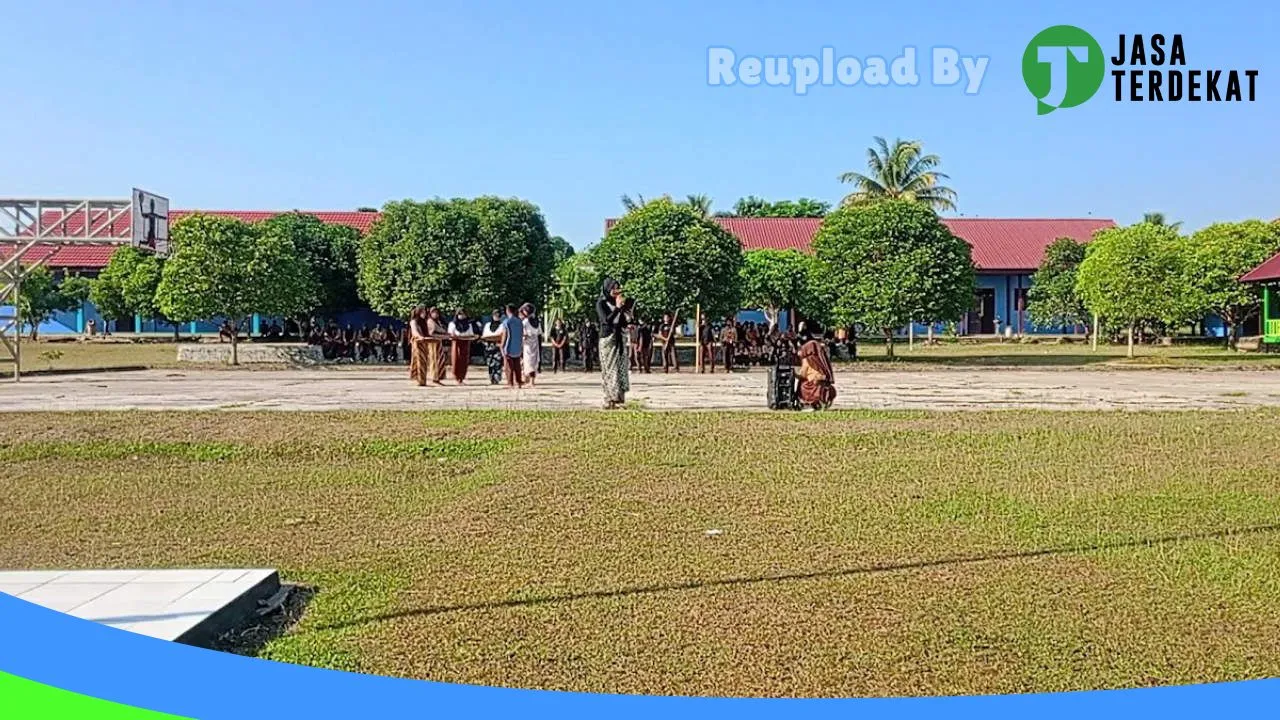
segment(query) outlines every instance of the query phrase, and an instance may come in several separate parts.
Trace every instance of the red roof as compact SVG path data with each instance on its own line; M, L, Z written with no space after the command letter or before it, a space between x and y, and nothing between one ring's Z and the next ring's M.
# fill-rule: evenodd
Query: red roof
M1262 282L1267 281L1280 280L1280 252L1240 278L1240 282Z
M956 235L971 244L974 263L979 271L988 272L1008 271L1031 272L1038 268L1048 245L1060 237L1069 237L1083 243L1090 240L1096 231L1116 226L1114 221L1106 219L1006 219L945 218L941 221ZM810 251L813 238L822 223L822 218L738 218L718 217L714 219L738 238L746 250L765 249ZM606 220L606 231L616 223L616 219Z
M47 266L54 268L97 269L105 267L117 246L60 246L40 244L25 253L22 262L31 263L46 257L52 249L54 254L48 259ZM355 211L324 211L316 212L296 211L315 216L324 223L348 225L363 233L368 231L380 213ZM75 236L82 234L86 213L82 211L64 215L58 211L45 211L43 221L45 228L55 228L64 235ZM95 214L91 229L99 239L112 237L126 239L130 237L131 216L127 213L107 227L105 213ZM265 220L282 213L277 211L175 210L170 213L171 222L194 212L233 217L251 223ZM0 260L9 257L18 247L13 243L2 243L0 247Z
M47 244L39 244L28 250L19 261L24 264L32 264L48 257L47 267L55 268L86 269L99 269L106 266L116 247L112 246L59 246ZM8 259L18 248L14 243L0 245L0 260Z

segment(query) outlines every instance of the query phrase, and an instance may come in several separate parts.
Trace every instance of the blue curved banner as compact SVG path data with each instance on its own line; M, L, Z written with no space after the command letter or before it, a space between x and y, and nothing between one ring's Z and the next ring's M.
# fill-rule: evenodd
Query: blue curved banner
M775 717L802 718L1113 718L1146 717L1173 718L1274 717L1280 696L1280 679L1147 689L1008 696L880 699L771 699L622 696L481 687L363 675L270 662L170 643L78 619L0 593L0 717L65 717L64 713L48 714L57 704L40 704L44 712L8 714L18 693L43 686L120 705L101 704L112 711L74 713L81 717L158 717L120 714L120 706L203 720L269 717L280 714L309 718L458 717L513 718L752 718Z

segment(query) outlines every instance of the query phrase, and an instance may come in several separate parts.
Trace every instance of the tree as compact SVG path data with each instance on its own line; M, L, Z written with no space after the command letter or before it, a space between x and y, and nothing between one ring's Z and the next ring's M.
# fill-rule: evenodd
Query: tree
M345 225L324 223L313 215L292 212L280 214L257 224L258 233L291 243L307 266L313 302L299 311L305 328L314 313L330 316L360 305L356 284L357 254L361 234L356 229Z
M162 317L173 327L175 340L179 338L180 323L164 318L157 304L156 295L162 274L164 261L154 254L131 247L121 247L114 252L107 266L91 284L90 298L105 317L119 321L125 320L137 315L144 317Z
M1182 321L1192 314L1193 299L1184 281L1185 258L1178 232L1167 226L1142 223L1133 226L1101 230L1086 248L1085 256L1077 271L1076 293L1089 311L1127 329L1129 358L1134 354L1134 333L1145 323L1173 323Z
M742 279L743 307L763 309L771 328L778 325L781 309L808 307L811 293L811 269L814 262L810 256L795 250L782 250L762 249L745 252L741 275Z
M556 252L538 207L522 200L485 197L466 199L391 202L384 207L381 217L361 241L358 256L360 293L374 311L387 315L406 317L416 305L429 304L451 309L465 309L472 314L487 314L497 305L529 301L540 302L550 285Z
M1181 221L1170 223L1167 222L1166 217L1162 212L1155 211L1144 213L1142 222L1160 226L1167 226L1175 230L1180 230L1183 223Z
M739 309L741 269L743 258L740 242L715 221L704 217L688 206L664 199L653 201L621 218L590 255L601 277L613 277L621 283L627 296L635 298L642 313L671 312L688 313L701 304L703 312L713 316L727 315Z
M922 144L918 141L896 140L890 147L882 137L875 137L876 147L867 149L869 174L846 172L839 176L839 182L853 184L857 189L844 198L843 205L862 204L897 198L918 201L937 211L955 209L956 192L938 182L949 177L935 169L942 163L938 155L922 153Z
M286 233L267 232L234 218L193 213L174 223L171 229L173 251L163 267L156 297L159 311L174 321L183 322L222 317L232 325L231 364L238 364L238 330L243 318L254 313L282 316L297 315L315 302L315 287L308 264Z
M89 296L89 284L87 279L76 276L68 276L58 280L47 267L39 266L29 270L22 279L19 292L18 309L20 317L30 324L30 338L33 342L38 339L39 325L51 319L55 313L76 310Z
M563 259L557 266L553 276L552 286L547 305L547 317L551 319L583 319L591 316L594 301L600 289L600 278L589 253L584 252L572 255Z
M1085 246L1072 238L1064 237L1056 240L1047 247L1044 258L1031 280L1031 286L1027 293L1028 311L1033 323L1042 327L1067 327L1082 324L1088 325L1088 312L1076 291L1077 270L1085 255Z
M735 204L733 212L724 214L726 216L749 217L790 217L794 218L813 217L824 217L830 210L830 204L825 202L809 198L801 198L795 201L789 200L770 202L754 196L749 196L739 199Z
M972 303L975 274L969 245L951 233L926 204L900 199L839 208L826 217L814 240L815 255L820 266L820 284L832 298L831 319L842 324L860 323L885 335L887 356L894 357L894 331L916 320L942 322L959 320Z
M694 210L703 218L712 216L712 208L713 202L711 198L704 194L691 194L686 196L685 204Z
M1207 313L1216 314L1224 323L1226 346L1234 347L1241 325L1259 311L1260 290L1257 285L1239 283L1238 278L1273 255L1280 251L1280 223L1253 220L1238 223L1220 223L1208 226L1192 235L1183 245L1187 254L1184 281L1196 295L1193 302Z
M558 266L561 262L575 254L575 251L572 245L562 237L557 235L550 238L550 242L552 250L552 255L554 260L554 264Z

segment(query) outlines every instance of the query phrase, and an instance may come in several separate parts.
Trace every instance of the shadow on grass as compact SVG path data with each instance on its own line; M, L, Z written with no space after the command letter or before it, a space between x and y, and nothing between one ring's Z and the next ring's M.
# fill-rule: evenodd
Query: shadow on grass
M1097 543L1019 551L1000 552L935 559L869 565L860 567L768 575L736 577L573 593L510 600L409 609L364 617L320 627L314 630L336 630L412 617L425 617L460 612L518 608L593 599L606 599L710 588L744 586L767 583L829 579L869 574L888 573L1002 561L1035 559L1092 552L1272 533L1280 530L1280 523L1201 533L1191 533L1108 543Z
M300 620L307 606L318 591L313 587L298 585L291 585L291 590L283 605L265 616L248 621L238 627L221 634L210 643L210 649L246 656L257 656L269 642L283 635Z

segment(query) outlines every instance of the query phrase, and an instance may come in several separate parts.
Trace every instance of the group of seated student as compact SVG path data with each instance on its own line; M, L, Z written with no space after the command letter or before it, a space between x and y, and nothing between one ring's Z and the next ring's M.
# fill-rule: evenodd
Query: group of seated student
M348 360L353 362L408 363L410 336L406 328L398 328L379 323L371 327L366 322L357 328L349 323L340 328L334 320L324 324L314 322L306 339L307 343L321 348L322 356L327 360Z

